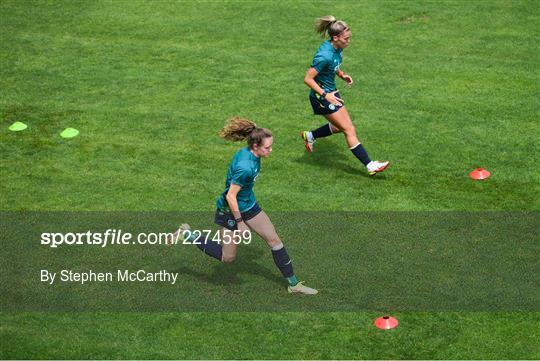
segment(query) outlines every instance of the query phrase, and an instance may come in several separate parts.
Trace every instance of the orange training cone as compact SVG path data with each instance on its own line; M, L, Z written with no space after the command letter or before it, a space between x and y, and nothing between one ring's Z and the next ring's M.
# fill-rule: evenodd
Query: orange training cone
M382 316L384 317L380 317L375 320L374 324L377 328L386 330L394 328L398 326L398 321L396 318L389 316Z
M490 177L490 172L483 168L477 168L472 171L469 174L470 177L475 180L482 180L486 179Z

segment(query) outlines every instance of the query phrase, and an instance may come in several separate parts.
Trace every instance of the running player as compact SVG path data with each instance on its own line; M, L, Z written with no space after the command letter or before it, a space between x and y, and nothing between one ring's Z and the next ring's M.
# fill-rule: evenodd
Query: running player
M312 295L317 294L318 291L299 282L293 270L292 262L283 244L267 214L262 210L256 201L253 188L260 171L261 158L267 157L272 153L273 135L268 129L257 127L255 123L250 120L234 117L225 126L220 133L221 138L233 141L239 141L247 139L247 145L236 152L229 167L226 180L225 189L216 203L215 223L220 226L220 242L214 241L207 236L203 241L194 242L204 253L223 262L232 262L236 259L238 243L222 241L234 239L235 234L242 233L251 229L264 239L270 248L275 263L288 283L288 292ZM177 232L173 234L173 239L177 239L185 230L189 230L189 225L183 224Z
M335 84L335 74L346 82L348 86L352 86L353 80L351 76L343 72L340 68L342 61L342 52L350 43L351 33L350 29L346 23L331 16L324 16L316 20L315 28L318 33L328 36L328 40L324 41L315 54L313 61L305 76L304 81L311 89L309 97L314 113L325 117L330 122L317 129L310 131L303 131L301 135L307 150L311 154L316 139L326 137L339 132L343 132L350 150L366 167L369 174L374 175L385 170L389 163L388 161L371 160L357 136L353 123Z

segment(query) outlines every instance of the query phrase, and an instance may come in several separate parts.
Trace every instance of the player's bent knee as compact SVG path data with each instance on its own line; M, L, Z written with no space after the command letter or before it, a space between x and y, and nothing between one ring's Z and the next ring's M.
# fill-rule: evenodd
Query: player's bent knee
M280 238L276 235L275 237L269 237L267 240L267 244L272 248L276 247L277 246L282 245L282 242Z
M235 261L237 253L237 250L235 246L231 245L223 245L222 260L222 262L227 263L231 263Z
M356 135L356 130L354 126L351 126L344 128L343 133L344 131L344 134L348 136L350 135L353 136L351 135Z
M223 255L222 258L222 262L225 263L233 263L235 261L236 257L236 255Z

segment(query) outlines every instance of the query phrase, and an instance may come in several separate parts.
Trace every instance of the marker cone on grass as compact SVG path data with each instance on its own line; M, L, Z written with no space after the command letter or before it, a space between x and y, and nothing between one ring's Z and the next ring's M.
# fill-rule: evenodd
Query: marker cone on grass
M26 124L19 121L15 122L8 128L8 129L12 131L21 131L27 129L28 127Z
M398 325L398 321L396 318L389 316L382 316L384 317L380 317L375 320L374 324L377 328L385 330L396 328Z
M475 180L482 180L486 179L490 177L490 172L483 168L477 168L472 171L469 174L470 177Z
M61 137L66 138L72 138L78 135L79 133L79 131L77 129L73 128L65 128L60 134Z

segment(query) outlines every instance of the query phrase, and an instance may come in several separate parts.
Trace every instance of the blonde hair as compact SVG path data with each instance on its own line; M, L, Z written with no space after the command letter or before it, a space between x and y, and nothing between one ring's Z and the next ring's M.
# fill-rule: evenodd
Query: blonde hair
M219 133L219 137L232 141L240 141L246 139L249 147L253 148L254 145L258 145L262 143L263 139L270 137L273 137L271 131L265 128L258 128L256 124L253 121L236 116L231 118L230 118L223 128Z
M345 22L341 20L336 20L335 16L330 15L324 16L316 19L315 24L315 28L317 33L321 34L323 36L329 36L332 40L333 36L339 35L344 31L349 29L349 26Z

